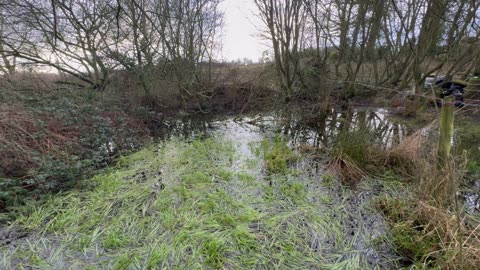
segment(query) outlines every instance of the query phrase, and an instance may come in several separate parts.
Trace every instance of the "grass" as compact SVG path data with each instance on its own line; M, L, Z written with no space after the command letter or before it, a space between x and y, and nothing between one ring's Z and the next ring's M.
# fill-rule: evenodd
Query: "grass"
M288 170L288 164L295 160L295 155L293 151L289 148L285 139L277 135L271 140L266 139L260 142L260 146L255 149L257 156L262 155L265 162L266 168L268 174L285 174Z
M84 183L85 188L50 196L44 204L30 203L19 211L20 215L12 226L32 233L26 239L18 241L16 248L0 247L0 264L1 268L72 269L358 269L367 267L364 250L355 247L359 236L350 237L351 225L345 221L349 214L342 197L330 191L336 188L330 175L325 177L330 182L327 188L316 178L309 178L288 168L294 154L280 137L270 141L259 142L255 148L259 156L238 166L235 162L241 159L234 143L217 138L188 142L175 139L148 148L119 160L118 164ZM251 167L255 163L261 165L267 173L263 175Z
M478 175L477 169L478 151L475 146L478 138L478 126L468 120L460 122L455 142L457 158L461 153L462 160L457 161L451 160L447 168L437 168L434 141L428 134L438 129L434 122L408 137L400 144L391 149L383 149L377 146L373 137L368 131L358 130L340 132L330 150L331 160L328 167L329 171L339 176L343 183L357 185L371 177L380 177L384 184L388 182L397 182L399 186L377 199L376 208L383 213L388 222L389 239L396 253L404 258L403 266L418 269L478 269L480 265L480 229L478 218L463 211L460 200L456 196L467 171L467 177ZM331 182L328 176L323 176L326 186ZM402 188L409 187L402 193ZM462 151L469 149L468 154ZM471 160L466 164L465 159Z

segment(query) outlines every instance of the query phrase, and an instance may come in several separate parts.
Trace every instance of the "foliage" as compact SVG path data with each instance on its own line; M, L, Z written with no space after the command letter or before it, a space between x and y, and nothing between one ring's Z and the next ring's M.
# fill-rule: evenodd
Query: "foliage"
M269 174L286 173L288 169L288 164L295 159L295 155L292 150L288 146L286 140L278 135L277 135L271 140L266 139L261 142L260 147L256 149L257 154L262 154L266 165L266 169Z
M2 143L0 147L0 177L0 185L3 190L0 207L3 208L16 202L21 202L21 197L26 195L36 197L49 192L56 191L70 187L76 184L78 180L89 176L96 169L105 167L112 159L116 155L124 151L129 151L136 148L140 143L145 132L145 128L135 115L113 104L109 104L110 100L98 93L92 91L74 92L66 89L35 94L21 98L11 105L0 105L0 113L3 117L0 121L0 135Z

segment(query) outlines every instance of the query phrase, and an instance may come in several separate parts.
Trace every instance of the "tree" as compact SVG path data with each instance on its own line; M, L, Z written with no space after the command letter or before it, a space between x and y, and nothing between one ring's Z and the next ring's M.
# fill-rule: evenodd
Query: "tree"
M111 43L110 35L114 16L114 12L111 8L112 3L108 0L88 1L66 0L43 1L23 0L15 0L3 3L0 7L3 13L9 18L8 25L13 34L3 36L4 45L3 52L28 62L40 65L46 65L57 69L78 79L82 82L96 89L104 89L110 71L115 65L108 62L105 54Z
M176 81L183 95L189 95L206 80L210 79L210 64L214 57L214 52L217 48L217 34L222 24L222 14L218 8L219 0L40 0L13 0L0 2L0 10L8 19L5 24L12 34L0 33L0 53L18 58L25 62L52 67L79 80L82 84L101 90L107 86L110 76L115 69L124 69L136 75L146 93L150 96L151 78L167 78ZM209 63L206 68L204 63Z
M4 37L8 36L7 31L7 29L5 29L5 17L0 12L0 67L0 73L7 74L14 74L16 70L16 57L9 54L5 51L4 38Z
M267 37L271 40L274 53L274 59L277 75L281 82L281 87L285 93L288 101L292 97L294 84L300 76L300 61L299 52L301 45L304 29L305 15L305 11L302 0L255 0L255 3L259 10L259 15L267 29Z

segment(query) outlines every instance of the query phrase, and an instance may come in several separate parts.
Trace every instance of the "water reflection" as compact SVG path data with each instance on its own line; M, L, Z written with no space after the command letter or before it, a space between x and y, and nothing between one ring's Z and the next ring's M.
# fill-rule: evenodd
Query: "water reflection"
M462 191L460 193L465 203L466 211L471 214L480 213L480 179L472 179L472 180L465 184L465 185L467 189Z
M327 148L334 144L340 132L354 132L360 130L366 130L373 135L377 143L385 148L391 148L401 143L413 131L405 125L391 119L388 109L378 108L356 108L348 110L337 110L333 109L327 112L316 115L291 112L287 110L255 115L234 117L224 116L199 115L180 118L169 118L153 123L150 127L152 137L158 140L164 140L174 136L186 139L195 139L218 135L219 133L237 143L244 156L248 156L250 143L275 134L284 134L293 146L305 145ZM462 192L466 206L470 212L480 211L480 196L477 188L474 192ZM319 163L309 164L298 164L299 169L316 167L315 172L317 173L323 169ZM476 185L480 185L479 180L477 182L467 185L469 190ZM107 145L108 150L111 151L112 145Z
M333 144L339 132L353 132L357 130L365 130L373 134L379 144L386 148L393 147L403 141L412 131L403 124L390 120L388 110L380 108L359 108L350 110L333 110L317 115L294 113L287 111L280 111L264 114L249 116L234 117L199 115L180 118L170 118L157 121L150 125L151 136L159 140L167 139L173 136L184 138L200 138L211 135L216 130L232 123L243 125L251 129L255 127L260 132L267 134L281 133L285 135L293 145L307 144L316 147L327 147Z
M260 127L265 131L272 131L283 134L295 145L302 144L306 144L317 147L323 146L327 147L333 144L337 136L341 132L353 132L359 130L364 130L372 133L379 143L386 148L389 148L399 144L407 136L412 132L404 125L388 119L389 111L384 109L362 108L344 111L338 111L334 109L316 116L308 115L296 114L288 112L279 112L257 117L250 122Z

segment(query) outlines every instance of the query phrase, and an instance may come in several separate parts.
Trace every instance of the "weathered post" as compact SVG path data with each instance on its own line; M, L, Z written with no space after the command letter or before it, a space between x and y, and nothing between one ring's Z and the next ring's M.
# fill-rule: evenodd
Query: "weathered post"
M443 104L440 115L440 131L438 149L438 166L441 168L447 168L448 162L450 156L451 146L454 128L454 97L448 96L443 99Z

